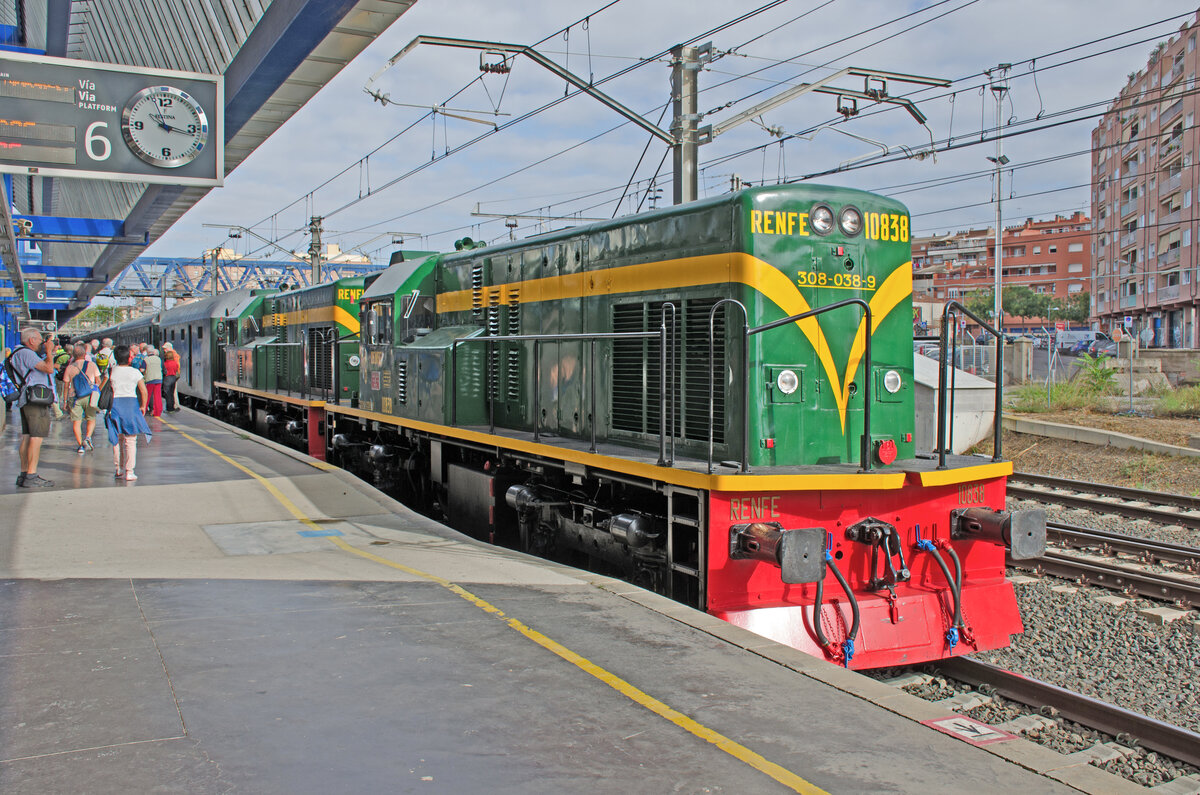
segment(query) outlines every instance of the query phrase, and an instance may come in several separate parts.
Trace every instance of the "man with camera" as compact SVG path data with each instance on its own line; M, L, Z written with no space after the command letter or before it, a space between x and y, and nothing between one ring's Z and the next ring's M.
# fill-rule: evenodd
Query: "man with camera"
M51 406L54 402L53 380L55 371L53 359L56 345L53 338L43 340L41 332L36 329L28 328L21 331L22 345L16 348L10 356L11 377L21 389L16 404L21 416L22 430L20 445L21 474L17 477L16 486L24 488L51 488L55 483L39 476L37 470L42 442L49 432Z

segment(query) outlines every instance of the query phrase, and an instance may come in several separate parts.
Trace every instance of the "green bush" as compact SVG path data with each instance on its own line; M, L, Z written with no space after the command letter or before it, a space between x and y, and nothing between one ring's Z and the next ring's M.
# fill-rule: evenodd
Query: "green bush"
M1096 393L1083 385L1072 382L1056 383L1051 385L1048 400L1046 386L1042 384L1026 384L1008 390L1006 401L1012 411L1027 413L1039 413L1071 411L1099 407Z
M1200 417L1200 386L1194 386L1174 390L1167 392L1160 397L1154 408L1154 415L1168 417Z
M1108 357L1104 355L1094 357L1084 352L1077 361L1080 371L1079 377L1083 388L1095 395L1101 395L1114 394L1117 388L1116 377L1116 372L1106 366Z

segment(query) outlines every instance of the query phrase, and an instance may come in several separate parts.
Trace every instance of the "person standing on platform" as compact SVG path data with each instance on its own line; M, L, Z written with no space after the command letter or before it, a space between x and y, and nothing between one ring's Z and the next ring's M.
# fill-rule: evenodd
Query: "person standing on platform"
M43 340L41 333L37 329L26 328L21 333L22 345L15 349L11 355L13 375L21 390L16 404L21 416L22 431L19 449L21 470L15 485L24 488L51 488L55 483L39 476L37 470L43 440L48 435L50 423L50 405L29 405L28 400L29 387L40 385L53 390L53 379L55 371L53 360L55 345L54 340Z
M180 357L174 350L171 342L164 342L163 347L163 370L164 374L162 388L162 394L166 412L173 413L179 411L176 402L176 387L180 371Z
M111 338L104 338L97 352L95 360L101 371L102 376L108 376L112 366L113 342Z
M156 349L151 346L147 350L141 366L149 396L150 415L160 418L163 410L162 389L164 376L163 363Z
M143 434L148 443L153 435L144 417L148 407L148 392L141 372L130 366L131 352L129 346L118 346L114 352L114 365L110 375L113 392L112 404L105 418L109 441L113 446L115 478L130 481L138 480L135 471L137 434Z
M64 404L71 417L74 435L77 443L77 453L81 454L92 451L93 447L91 438L95 428L99 393L100 372L96 365L87 359L88 348L87 344L77 344L74 348L72 360L64 372ZM83 432L83 425L86 420L86 433Z

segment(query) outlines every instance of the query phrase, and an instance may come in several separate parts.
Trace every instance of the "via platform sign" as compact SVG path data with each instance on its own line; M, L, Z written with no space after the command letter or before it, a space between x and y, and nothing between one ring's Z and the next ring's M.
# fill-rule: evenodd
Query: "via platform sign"
M213 187L223 185L224 149L224 76L125 66L0 50L0 172L27 175L73 177L164 184Z
M1065 331L1065 322L1056 322L1055 327L1057 331Z

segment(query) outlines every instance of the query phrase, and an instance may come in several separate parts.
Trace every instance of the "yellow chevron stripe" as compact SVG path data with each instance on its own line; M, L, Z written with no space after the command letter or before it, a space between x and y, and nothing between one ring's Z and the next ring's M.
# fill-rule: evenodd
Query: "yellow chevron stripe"
M732 252L602 269L585 273L542 278L483 288L483 301L487 301L489 295L500 304L523 303L615 294L662 291L730 282L743 284L757 291L790 316L804 313L812 308L791 278L774 266L746 253ZM839 373L826 337L817 317L810 317L796 323L813 348L834 392L844 435L850 383L865 350L864 319L860 325L843 373ZM870 301L873 319L872 335L884 318L912 292L911 263L907 261L888 276ZM438 313L470 310L474 302L471 289L441 293L437 298Z
M360 330L360 324L359 319L340 306L334 306L275 313L264 316L263 322L264 328L278 326L303 325L322 323L334 323L344 327L350 334L358 334Z

